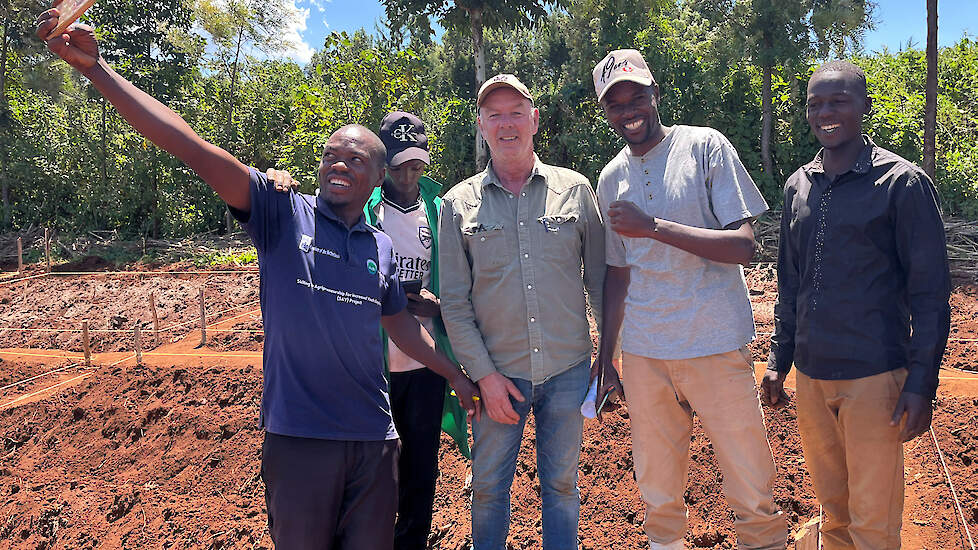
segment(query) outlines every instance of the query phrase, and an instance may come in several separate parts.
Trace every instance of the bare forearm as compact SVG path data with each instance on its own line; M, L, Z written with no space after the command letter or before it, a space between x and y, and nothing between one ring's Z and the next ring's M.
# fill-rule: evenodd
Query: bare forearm
M605 360L611 360L614 355L623 320L625 303L630 281L630 270L626 267L618 267L608 265L604 282L602 311L603 325L600 336L599 355Z
M102 94L139 133L155 144L183 161L217 192L226 203L241 210L248 211L250 206L248 169L227 152L203 140L193 130L178 114L116 73L101 59L84 74Z
M382 318L382 323L390 338L398 348L411 358L423 364L437 374L451 382L462 374L460 368L438 352L434 341L426 329L412 316L405 311L396 315Z
M695 255L715 262L747 265L752 260L755 250L753 231L749 229L749 222L736 229L709 229L690 226L666 220L656 219L655 228L649 232L648 237L683 250ZM745 225L749 230L743 230Z

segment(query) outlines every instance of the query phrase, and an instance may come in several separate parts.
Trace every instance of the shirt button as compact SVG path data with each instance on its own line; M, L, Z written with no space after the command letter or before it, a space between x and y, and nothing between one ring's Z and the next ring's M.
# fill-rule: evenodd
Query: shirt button
M529 254L527 253L525 253L524 256L524 258L529 258Z
M539 352L539 348L535 348L533 349L534 353L538 353Z
M526 192L522 192L521 195L521 196L525 197L526 196Z
M648 170L644 170L644 172L647 176L649 172L648 171Z
M530 317L530 319L529 319L531 323L535 322L535 317Z
M522 222L520 222L520 225L527 225Z
M484 241L486 240L486 236L485 238L484 236L480 238L480 241Z
M531 290L533 288L532 284L528 284L526 288Z

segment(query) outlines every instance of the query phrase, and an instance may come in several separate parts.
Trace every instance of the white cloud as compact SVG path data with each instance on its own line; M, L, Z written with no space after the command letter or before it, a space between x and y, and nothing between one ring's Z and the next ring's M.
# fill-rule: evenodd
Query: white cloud
M284 38L293 44L293 48L291 50L284 52L283 57L290 58L300 63L307 63L311 60L314 50L305 40L302 35L306 30L310 12L309 8L298 8L295 4L295 0L292 0L293 16L289 22L285 33Z

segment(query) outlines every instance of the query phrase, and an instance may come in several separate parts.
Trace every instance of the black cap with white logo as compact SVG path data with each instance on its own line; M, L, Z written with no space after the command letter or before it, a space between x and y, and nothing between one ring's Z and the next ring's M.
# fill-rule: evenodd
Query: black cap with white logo
M392 166L397 166L409 160L420 160L426 164L430 164L430 159L428 151L428 141L425 131L424 123L415 115L407 112L395 111L386 115L381 122L380 137L387 150L387 165Z

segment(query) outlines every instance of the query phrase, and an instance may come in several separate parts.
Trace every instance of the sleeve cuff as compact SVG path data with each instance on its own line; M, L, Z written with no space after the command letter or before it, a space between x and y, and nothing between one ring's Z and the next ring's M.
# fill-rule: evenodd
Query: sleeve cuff
M498 372L490 362L488 363L476 362L478 363L468 365L464 364L462 366L469 378L476 383L483 378L491 374Z
M768 363L767 370L774 370L777 372L785 374L791 371L793 362L793 358L789 355L778 353L772 350L768 358Z
M920 371L910 368L908 376L901 391L920 395L932 401L936 396L937 384L936 380L932 382L928 380Z

